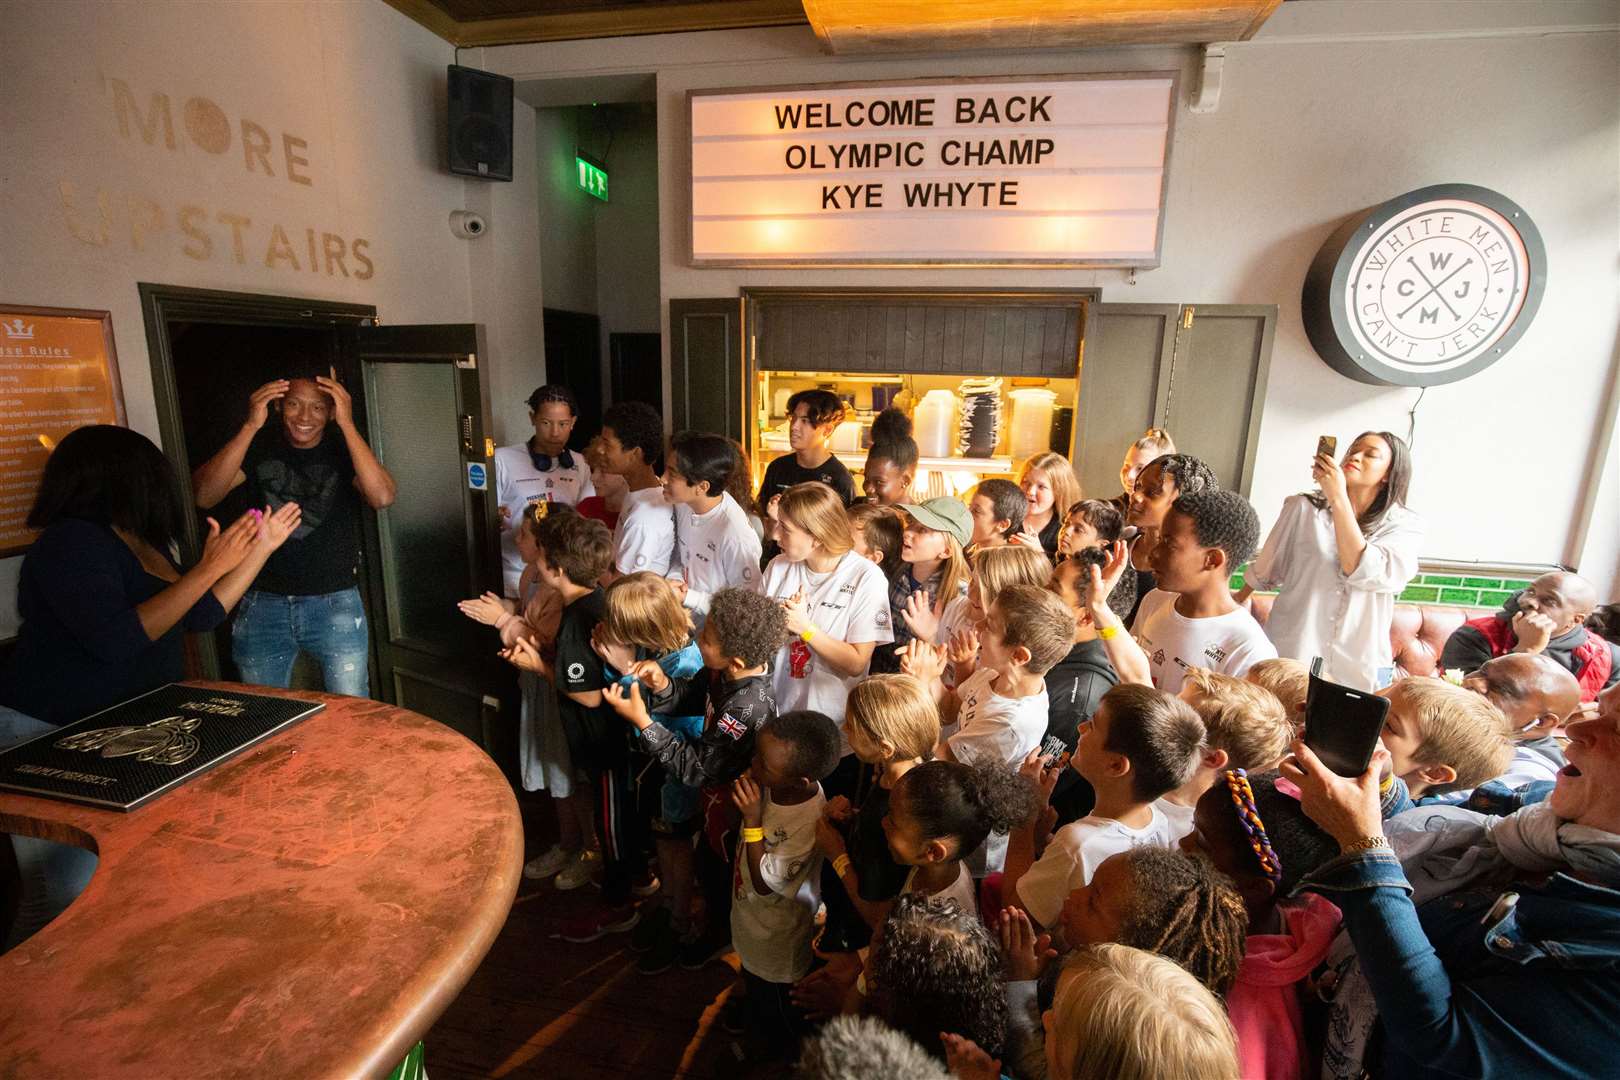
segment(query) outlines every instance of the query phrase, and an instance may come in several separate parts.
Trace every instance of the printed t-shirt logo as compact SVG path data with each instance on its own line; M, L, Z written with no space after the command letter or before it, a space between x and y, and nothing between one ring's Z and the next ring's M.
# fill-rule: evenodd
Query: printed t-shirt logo
M580 662L575 662L568 665L567 672L568 679L573 680L578 680L584 677L584 664Z

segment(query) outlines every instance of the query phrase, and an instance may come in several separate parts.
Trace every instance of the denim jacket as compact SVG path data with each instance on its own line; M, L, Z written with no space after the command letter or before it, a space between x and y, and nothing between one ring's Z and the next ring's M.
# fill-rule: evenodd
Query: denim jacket
M1557 872L1539 884L1529 881L1468 888L1414 907L1401 863L1386 849L1339 857L1312 873L1302 887L1322 893L1338 906L1375 999L1384 1036L1381 1074L1393 1077L1588 1077L1620 1074L1614 1041L1620 1010L1620 892ZM1545 792L1524 790L1528 802Z

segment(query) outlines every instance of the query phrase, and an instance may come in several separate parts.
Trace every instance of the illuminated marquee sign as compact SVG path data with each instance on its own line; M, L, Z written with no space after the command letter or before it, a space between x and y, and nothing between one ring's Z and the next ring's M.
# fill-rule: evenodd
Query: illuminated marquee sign
M1174 73L1149 73L1137 76L1052 77L889 84L855 84L691 94L691 249L694 266L842 264L998 264L1153 267L1159 263L1166 167L1176 95Z

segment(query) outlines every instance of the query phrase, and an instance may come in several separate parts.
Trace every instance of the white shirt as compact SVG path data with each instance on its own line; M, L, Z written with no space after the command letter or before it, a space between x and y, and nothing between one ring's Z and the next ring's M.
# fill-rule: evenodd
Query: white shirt
M1194 828L1195 806L1184 806L1162 797L1154 802L1155 808L1165 816L1171 831L1171 845L1175 845L1183 838L1191 834Z
M622 575L645 571L667 577L671 567L675 549L674 508L665 501L662 487L655 485L638 491L628 492L624 499L614 536L614 567Z
M1180 694L1188 667L1201 667L1219 673L1241 678L1253 664L1279 655L1260 625L1246 609L1239 608L1227 614L1194 619L1180 615L1173 606L1179 594L1153 589L1142 599L1132 633L1148 657L1155 686L1170 693Z
M979 669L955 691L961 703L957 731L947 739L952 756L961 763L971 765L983 762L995 762L1016 768L1027 754L1041 744L1048 725L1048 695L1044 687L1036 694L1021 698L1009 698L994 692L992 685L999 674L994 669ZM975 877L1002 871L1008 843L1007 834L991 832L981 848L963 859Z
M819 632L850 644L874 643L885 644L893 640L887 580L876 564L852 551L845 554L833 569L821 575L810 571L807 564L778 556L766 567L759 591L778 600L790 598L800 591L804 592L808 617ZM814 710L829 716L839 725L842 755L851 752L842 731L848 693L866 672L845 679L830 668L797 636L779 650L774 662L773 686L778 714L794 710Z
M957 633L971 625L971 602L968 595L964 594L950 600L945 607L940 619L935 643L943 647L948 646ZM948 660L941 681L949 688L954 688L956 684L955 663Z
M1288 497L1260 553L1245 572L1245 584L1261 592L1279 591L1264 628L1280 654L1309 664L1315 656L1322 656L1324 678L1365 690L1378 690L1394 680L1390 630L1396 599L1416 574L1425 527L1420 517L1404 507L1392 507L1366 537L1366 546L1355 570L1346 576L1338 560L1336 536L1330 509L1317 507L1303 494Z
M972 915L977 915L979 910L976 884L965 863L958 862L959 872L955 881L944 889L932 894L927 898L952 899L957 901L963 912ZM908 873L901 890L902 893L917 893L923 895L914 886L919 867L913 866Z
M815 913L820 905L820 857L815 844L816 824L827 801L819 788L813 798L792 806L775 805L765 791L762 819L765 851L761 861L761 877L771 892L761 896L754 887L747 863L746 845L739 838L733 884L731 923L733 942L744 970L771 983L793 983L807 973L811 963Z
M1056 922L1065 900L1074 889L1089 883L1098 867L1110 857L1140 845L1169 848L1174 845L1169 822L1156 805L1152 810L1152 822L1140 829L1131 829L1115 819L1088 816L1061 828L1054 835L1040 858L1017 883L1017 892L1027 911L1043 927L1052 927Z
M526 508L534 502L547 501L573 506L596 493L583 454L572 454L573 466L565 469L555 457L551 468L543 472L535 468L527 443L521 443L498 448L493 459L496 498L499 506L507 511L507 524L501 535L503 578L505 596L516 598L524 563L516 547L516 535Z
M696 514L688 505L674 507L676 547L672 574L678 573L688 585L684 605L699 616L707 614L714 593L728 587L757 589L760 572L761 541L751 526L745 513L729 493L722 493L721 502L705 514Z

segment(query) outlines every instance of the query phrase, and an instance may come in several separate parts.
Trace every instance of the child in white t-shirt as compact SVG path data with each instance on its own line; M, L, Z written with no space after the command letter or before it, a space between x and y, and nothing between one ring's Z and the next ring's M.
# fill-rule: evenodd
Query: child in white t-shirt
M570 452L566 446L577 418L577 402L572 391L564 386L549 384L537 388L527 400L534 435L523 443L497 448L493 458L495 489L500 517L504 596L517 599L525 562L517 546L518 533L526 508L539 501L573 506L595 493L588 464L583 455Z
M1048 700L1044 674L1068 653L1075 633L1075 615L1057 596L1035 585L1014 585L1002 590L989 612L980 642L979 668L953 691L946 690L939 678L943 660L937 648L919 642L907 652L908 671L933 687L941 707L942 726L956 721L958 730L941 741L935 757L967 764L993 763L1016 768L1043 740L1048 722ZM1006 853L1006 834L993 831L980 851L971 855L968 865L976 878L1001 869Z
M1099 865L1112 855L1142 844L1170 847L1175 841L1168 821L1153 802L1186 781L1196 767L1205 732L1197 713L1186 703L1167 693L1137 684L1121 684L1105 694L1092 718L1079 724L1080 738L1070 763L1096 790L1096 804L1089 815L1060 829L1050 839L1037 862L1035 858L1038 810L1010 835L1002 887L1002 903L1024 909L1042 927L1053 928L1065 900L1074 889L1089 882ZM1024 761L1023 771L1049 795L1061 766L1032 754Z
M820 904L821 857L816 845L816 828L826 801L818 781L837 766L839 737L835 723L823 714L803 710L781 713L759 728L751 769L732 784L732 799L742 817L731 911L732 940L741 964L748 1034L763 1052L793 1053L802 1032L803 1018L788 996L793 984L810 971L815 914Z
M1259 521L1253 509L1243 495L1223 489L1209 489L1177 498L1165 517L1149 559L1158 587L1143 598L1132 627L1136 642L1148 658L1155 686L1179 694L1189 668L1198 667L1241 678L1253 663L1277 657L1276 650L1252 615L1233 600L1228 582L1233 571L1252 556L1259 537Z
M605 470L625 478L628 488L614 532L614 574L619 575L645 571L668 577L675 552L674 512L664 496L658 474L663 458L663 433L661 416L644 402L618 402L606 411L599 443Z
M886 579L876 564L854 552L852 532L841 500L828 486L813 482L791 486L778 501L778 541L783 552L766 567L760 590L783 603L792 639L776 655L772 686L779 711L810 709L835 717L844 717L849 689L867 673L875 645L893 640ZM841 735L841 753L850 759L839 771L840 782L846 773L852 789L858 765ZM830 795L853 794L841 782L828 785Z
M676 436L671 447L671 460L665 471L664 498L674 506L675 552L670 579L685 607L693 613L695 627L700 629L714 593L726 588L757 589L761 544L744 511L726 489L740 462L734 444L723 436L689 432Z

